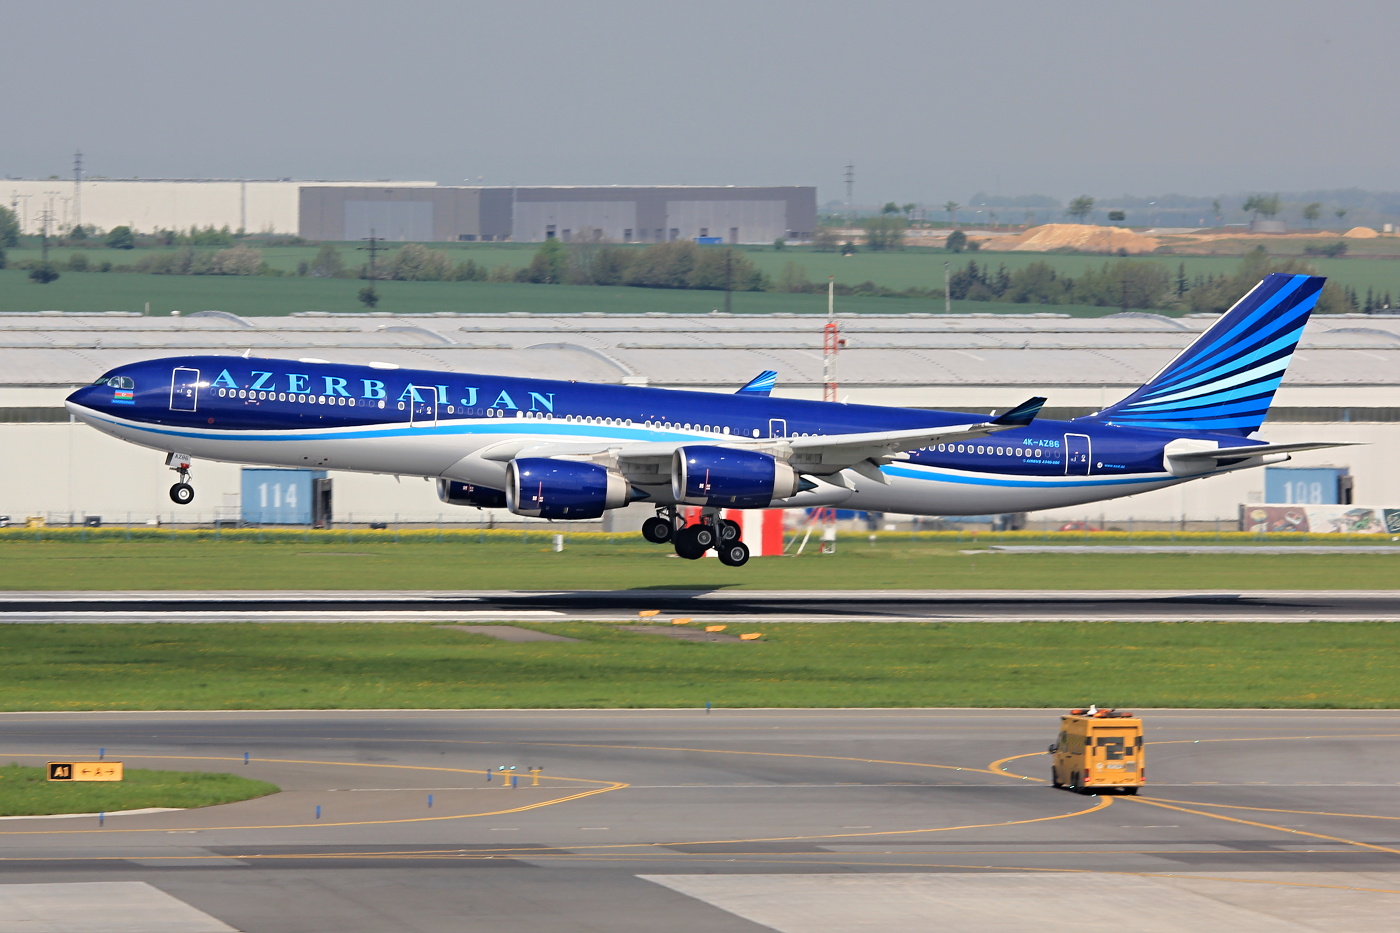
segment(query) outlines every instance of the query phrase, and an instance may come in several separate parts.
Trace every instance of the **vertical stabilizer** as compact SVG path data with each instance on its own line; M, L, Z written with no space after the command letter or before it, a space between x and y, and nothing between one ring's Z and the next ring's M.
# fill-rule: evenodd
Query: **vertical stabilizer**
M1247 436L1260 428L1326 279L1300 274L1271 273L1148 382L1121 401L1088 418L1125 426L1186 431L1226 432Z

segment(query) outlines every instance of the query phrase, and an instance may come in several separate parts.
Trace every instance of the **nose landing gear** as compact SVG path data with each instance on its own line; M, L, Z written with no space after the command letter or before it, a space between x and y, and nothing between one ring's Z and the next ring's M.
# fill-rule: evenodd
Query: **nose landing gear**
M166 465L178 475L179 481L170 487L169 494L172 502L181 505L186 505L193 501L195 494L193 486L188 482L190 470L191 458L187 455L176 453L169 453L166 459Z

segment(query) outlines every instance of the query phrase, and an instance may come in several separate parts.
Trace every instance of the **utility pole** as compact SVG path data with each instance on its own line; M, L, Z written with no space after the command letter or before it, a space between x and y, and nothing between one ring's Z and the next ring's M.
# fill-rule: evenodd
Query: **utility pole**
M81 186L83 173L82 156L81 151L76 151L74 159L74 183L73 206L73 221L74 227L80 226L82 222L81 215Z
M368 279L372 281L377 280L376 261L377 253L388 249L378 244L383 243L383 238L376 238L374 229L372 227L370 236L360 239L368 241L369 246L357 248L359 250L364 250L369 252L369 268Z
M950 281L950 277L949 262L945 261L944 266L945 314L951 312Z
M824 401L833 402L837 401L838 389L836 378L836 356L844 342L839 335L839 325L834 316L834 276L829 276L828 289L828 318L823 330Z
M853 161L846 166L845 175L846 197L846 209L847 221L850 222L853 218L853 189L855 178L855 171Z

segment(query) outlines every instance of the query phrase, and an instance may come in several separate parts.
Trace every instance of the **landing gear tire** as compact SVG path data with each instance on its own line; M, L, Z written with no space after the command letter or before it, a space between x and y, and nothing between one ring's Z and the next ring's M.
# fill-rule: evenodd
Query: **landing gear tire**
M727 566L738 567L743 565L749 560L750 554L748 547L741 541L736 540L722 545L717 549L717 554L721 562Z
M1057 789L1064 787L1063 783L1059 781L1057 772L1053 766L1051 772L1051 786Z
M674 547L677 555L682 558L690 560L700 559L708 549L708 545L701 544L697 539L700 526L692 526L676 531L674 538Z
M171 486L169 492L169 496L174 503L181 505L186 505L193 501L195 494L193 487L189 484L184 482L180 482Z
M658 516L649 519L644 522L641 529L644 539L651 543L658 544L665 544L675 536L675 531L671 522Z
M706 524L698 524L687 527L686 531L691 535L692 539L702 550L706 550L716 545L716 532L713 526Z
M738 522L726 519L720 522L720 534L722 542L726 544L737 541L740 538L742 530Z

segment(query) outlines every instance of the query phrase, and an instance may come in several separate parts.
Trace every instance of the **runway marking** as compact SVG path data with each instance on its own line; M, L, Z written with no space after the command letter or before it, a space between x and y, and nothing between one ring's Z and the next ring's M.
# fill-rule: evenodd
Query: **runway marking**
M196 831L227 831L356 826L451 821L523 812L563 803L629 787L627 783L550 775L551 780L607 785L549 800L486 812L439 816L338 822L320 821L307 823L233 826L208 826L192 827ZM440 771L462 774L482 774L486 772L455 768L391 764L261 758L261 763L324 765L334 767L353 767ZM0 836L15 835L101 834L169 832L168 828L114 828L72 830L0 830ZM242 762L242 757L129 755L126 760L161 760ZM30 757L43 758L47 756L30 753L11 753L13 757ZM9 857L0 857L0 861L21 860ZM34 819L44 819L44 815L35 815Z
M1399 849L1313 832L1192 809L1162 800L1157 800L1134 796L1124 798L1137 803L1276 831L1296 835L1300 835L1367 849L1400 855ZM1311 815L1361 816L1361 818L1400 819L1400 817L1370 817L1352 814L1323 814L1312 811L1286 810L1272 810L1268 808L1237 807L1208 804L1191 804L1195 806L1218 806L1224 808ZM994 769L1012 760L1050 754L1047 752L1036 752L1007 757L992 763L988 769ZM1235 739L1212 739L1203 741L1214 742L1274 740L1274 737L1246 738ZM1148 744L1194 744L1196 740L1172 740ZM1047 783L1042 779L1002 772L1007 775Z
M1083 810L1020 820L958 826L866 832L719 840L623 843L559 847L575 850L653 849L700 845L747 844L769 842L912 835L982 828L993 828L1051 821L1079 816L1107 808L1114 800L1105 796L1092 806ZM433 857L433 850L417 850L410 853L316 853L308 855L255 853L245 855L185 856L171 857L197 860L205 858L289 859L302 858L367 858L411 855L417 858ZM20 856L0 856L0 862L65 861L126 861L137 856L63 856L28 858ZM437 857L512 857L509 853L530 854L536 849L515 847L473 851L469 856L451 852L437 852ZM214 829L268 829L304 827L219 827ZM564 799L575 799L615 788L606 788ZM423 822L419 820L366 821L372 823ZM367 825L363 823L310 824L311 825ZM126 830L126 832L148 832L161 830ZM684 858L685 854L676 852L675 857ZM840 853L812 853L815 855ZM520 812L513 810L499 813Z
M956 766L930 763L838 756L729 749L711 749L707 748L584 743L537 742L526 741L513 743L521 746L627 750L632 751L665 751L704 754L794 758L830 761L846 761L867 764L879 764L948 770L961 772L998 774L998 776L1010 776L1005 774L971 766ZM450 744L499 745L498 741L442 739L424 741ZM399 740L388 739L384 741L419 741L407 739Z
M1288 809L1255 807L1204 802L1171 800L1162 798L1152 798L1158 802L1170 804L1180 804L1228 809L1235 809L1262 812L1271 812L1304 815L1310 815L1349 818L1385 820L1400 820L1400 816L1376 815ZM1362 785L1366 786L1392 786L1390 785ZM1338 786L1351 786L1349 785L1334 785Z
M1211 813L1144 798L1130 797L1133 802L1175 811L1199 815L1214 819L1278 831L1284 833L1311 837L1377 851L1400 855L1400 849L1367 843L1335 836L1243 819L1222 814Z

